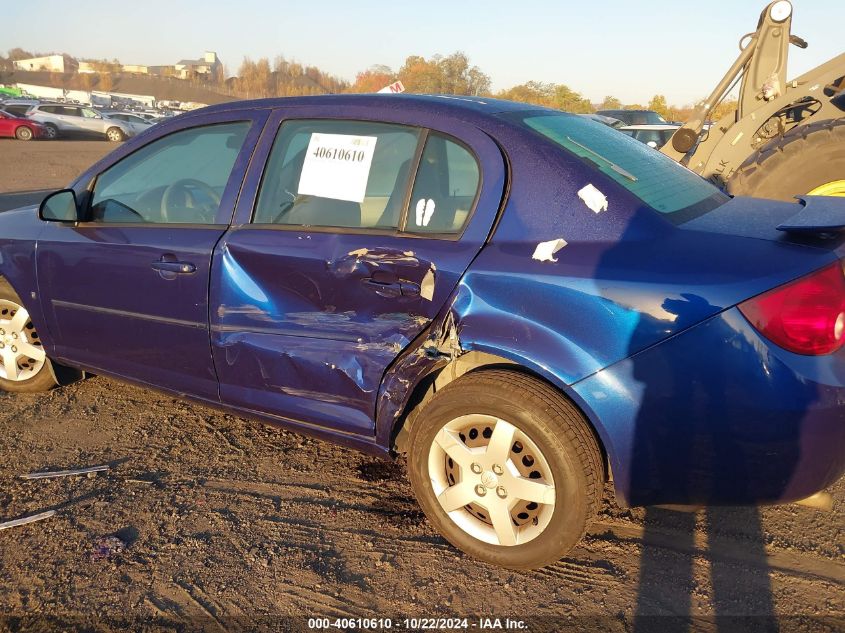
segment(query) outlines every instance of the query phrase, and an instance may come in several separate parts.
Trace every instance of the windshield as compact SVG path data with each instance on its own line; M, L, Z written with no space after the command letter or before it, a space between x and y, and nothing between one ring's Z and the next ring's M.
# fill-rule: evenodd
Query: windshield
M575 155L591 163L654 210L669 217L673 222L684 221L702 214L728 201L729 197L704 179L652 148L609 127L578 116L540 112L521 112L502 116L517 121Z

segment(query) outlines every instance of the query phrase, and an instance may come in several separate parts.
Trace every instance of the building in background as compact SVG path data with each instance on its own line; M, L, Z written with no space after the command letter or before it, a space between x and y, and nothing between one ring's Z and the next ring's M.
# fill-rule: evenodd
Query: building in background
M75 59L67 55L58 54L48 56L17 60L13 62L15 70L30 71L44 71L62 73L72 73L77 71L79 66Z
M216 52L210 51L206 51L203 58L196 60L184 59L175 64L176 76L183 79L188 79L198 77L209 78L213 77L218 68L222 66L222 63L217 56Z

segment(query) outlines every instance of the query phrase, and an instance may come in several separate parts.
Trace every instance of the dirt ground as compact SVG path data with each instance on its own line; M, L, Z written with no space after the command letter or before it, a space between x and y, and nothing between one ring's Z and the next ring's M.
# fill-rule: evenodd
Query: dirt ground
M64 187L88 167L107 154L117 148L120 144L96 140L61 140L49 141L43 140L23 142L12 139L0 138L0 192L11 192L58 188Z
M608 492L601 514L579 547L556 565L534 572L503 571L461 555L434 532L416 505L401 463L383 462L352 451L96 376L43 395L0 394L0 522L52 509L55 517L0 532L0 631L83 630L308 630L308 618L392 618L392 630L419 630L431 622L404 623L403 618L468 617L467 629L485 630L483 617L520 619L531 630L687 631L845 631L845 480L833 487L834 509L830 513L792 505L764 508L718 508L692 513L660 509L621 510ZM61 186L110 148L110 143L0 143L0 191ZM108 464L110 471L93 476L23 481L21 473ZM103 538L117 536L124 551L97 550ZM359 622L339 630L366 630ZM44 163L57 175L47 178Z

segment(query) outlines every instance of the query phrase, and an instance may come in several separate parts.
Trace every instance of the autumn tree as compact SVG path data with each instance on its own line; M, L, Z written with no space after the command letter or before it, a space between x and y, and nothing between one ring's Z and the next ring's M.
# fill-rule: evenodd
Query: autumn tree
M390 67L383 65L374 65L368 69L357 74L355 82L350 86L349 91L355 93L373 93L396 81L397 76Z
M214 69L211 79L212 83L216 86L223 86L226 81L226 70L223 64L218 64Z
M268 58L261 58L254 62L246 56L241 64L236 77L225 82L235 96L251 98L263 97L313 95L339 93L348 89L348 83L324 72L316 67L303 65L297 62L288 60L281 56L276 56L271 67Z
M623 105L621 101L617 98L613 96L606 96L600 105L600 110L615 110L622 109Z
M738 101L735 99L727 99L717 104L712 110L707 120L717 121L726 116L735 112L738 106Z
M18 47L9 50L7 56L10 61L14 61L23 59L27 59L40 56Z
M429 59L419 56L409 56L398 72L398 77L409 92L428 94L480 95L489 93L491 83L489 77L476 66L471 66L468 58L463 52L457 52L445 57L436 55Z
M591 102L564 84L547 83L530 81L500 92L495 96L504 99L534 104L576 113L587 113L593 111Z
M110 91L114 87L114 83L113 78L111 74L107 72L102 72L98 74L98 90L106 92Z
M543 84L542 82L528 81L526 83L511 87L496 94L497 98L539 105L548 105L550 97L549 84Z
M578 113L590 113L594 111L591 102L578 93L572 90L568 86L561 84L556 84L554 87L551 105L553 107L567 112Z
M260 88L257 79L257 65L248 57L244 57L238 71L238 83L237 87L242 96L249 98L258 96Z
M654 96L650 101L647 109L656 112L667 120L671 119L669 112L669 107L664 96L659 94Z
M89 73L84 73L79 75L79 84L82 90L86 91L90 91L93 89L94 85L93 75Z

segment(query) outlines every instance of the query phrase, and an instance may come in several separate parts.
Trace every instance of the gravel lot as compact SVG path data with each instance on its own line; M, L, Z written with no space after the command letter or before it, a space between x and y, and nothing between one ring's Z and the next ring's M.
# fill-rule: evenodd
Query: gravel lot
M0 144L0 192L10 192L58 188L64 187L89 166L121 144L96 140L88 141L66 140L21 142L16 140L2 138Z
M46 621L56 627L107 630L124 626L149 630L251 630L255 629L306 630L305 620L285 620L287 616L390 617L398 630L401 617L490 616L528 619L533 630L687 630L689 616L696 631L773 630L772 616L781 616L780 630L845 631L845 481L834 486L835 510L827 513L794 505L765 508L717 508L695 514L663 509L620 510L608 494L600 516L581 545L559 564L536 572L510 572L483 565L458 553L432 530L416 505L401 464L384 462L341 448L97 376L43 395L0 394L0 522L53 508L58 514L41 522L0 532L0 630L43 630ZM113 147L109 142L5 142L0 142L0 192L60 187ZM30 481L19 479L21 473L88 466L109 463L111 471L94 476ZM99 557L95 549L101 539L117 535L126 550Z

